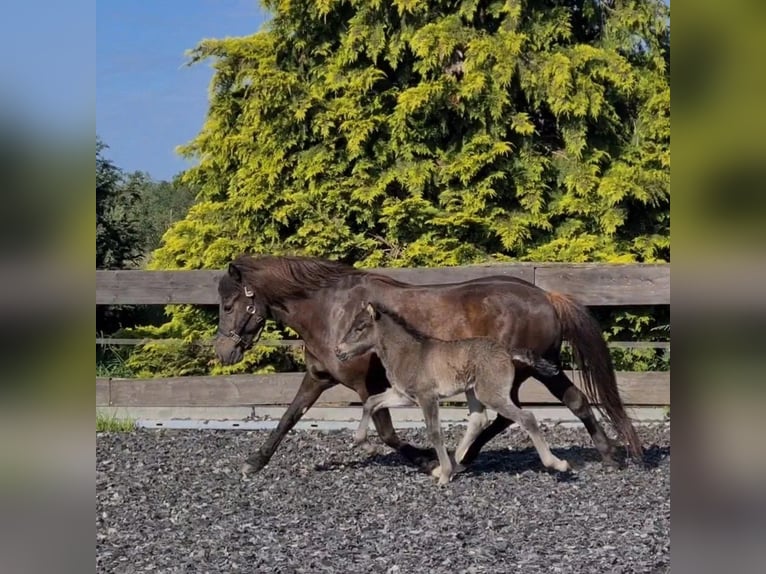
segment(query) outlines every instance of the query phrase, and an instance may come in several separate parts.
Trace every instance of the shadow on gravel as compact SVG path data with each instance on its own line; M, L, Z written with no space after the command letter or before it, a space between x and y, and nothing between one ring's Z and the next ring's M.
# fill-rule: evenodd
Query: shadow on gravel
M474 463L461 473L478 475L492 473L520 473L528 471L557 474L557 481L566 482L576 480L576 473L556 473L545 468L542 464L534 448L529 447L521 450L503 448L483 451ZM412 466L396 452L378 454L359 460L333 460L314 465L315 471L335 471L345 469L356 469L376 466L389 467ZM594 447L572 446L551 449L555 455L568 461L575 471L591 463L601 464L601 457ZM648 469L656 468L670 456L670 446L651 445L645 448L645 452L643 468ZM620 467L626 469L626 451L620 447L618 457L621 462ZM640 468L633 463L629 462L630 468ZM450 455L455 454L450 450Z

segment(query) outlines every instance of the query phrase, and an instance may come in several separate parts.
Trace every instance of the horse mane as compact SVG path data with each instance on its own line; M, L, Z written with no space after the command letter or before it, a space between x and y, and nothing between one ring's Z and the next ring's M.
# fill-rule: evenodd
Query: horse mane
M270 255L256 256L242 254L231 262L240 269L246 281L264 297L268 304L279 304L287 300L304 298L314 291L332 286L347 277L375 276L379 275L360 270L340 262L317 258L301 256L274 256Z
M403 318L401 315L382 304L378 303L372 303L375 310L389 317L418 341L433 340L437 340L432 337L425 334L417 329Z

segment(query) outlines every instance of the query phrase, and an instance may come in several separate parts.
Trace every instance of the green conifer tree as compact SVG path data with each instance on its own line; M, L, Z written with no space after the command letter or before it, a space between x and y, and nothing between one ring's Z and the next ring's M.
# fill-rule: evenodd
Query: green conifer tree
M187 216L168 231L152 262L154 268L221 268L239 252L290 253L325 256L362 266L445 266L497 260L652 262L669 260L669 181L670 159L669 10L662 0L425 1L415 0L288 0L263 2L273 17L265 29L248 37L205 40L192 51L192 62L213 61L209 114L200 134L181 151L197 163L183 178L201 192ZM263 367L276 356L253 354L252 362ZM173 320L182 332L185 314L180 310Z

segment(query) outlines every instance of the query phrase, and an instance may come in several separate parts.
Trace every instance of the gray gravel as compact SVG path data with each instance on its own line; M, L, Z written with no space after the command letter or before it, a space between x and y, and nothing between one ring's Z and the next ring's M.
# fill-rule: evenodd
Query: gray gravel
M97 438L97 568L99 572L231 572L448 573L515 572L534 573L669 572L670 484L670 424L638 428L651 462L646 469L633 464L615 472L602 467L584 429L543 427L554 452L579 467L575 474L546 473L525 435L513 428L486 446L473 468L442 489L383 446L373 458L350 448L352 431L297 431L288 435L270 464L260 473L244 481L237 470L252 445L260 444L267 434L259 431L140 430L129 434L99 434ZM405 438L426 445L425 431L400 431ZM461 428L447 431L448 444L456 446Z

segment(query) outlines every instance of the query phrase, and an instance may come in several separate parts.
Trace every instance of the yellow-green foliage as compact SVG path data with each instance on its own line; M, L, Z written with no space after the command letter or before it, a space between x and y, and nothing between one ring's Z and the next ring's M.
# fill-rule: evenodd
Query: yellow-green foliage
M263 3L274 17L263 31L247 37L203 40L191 53L193 62L212 62L215 72L210 89L210 107L203 129L181 152L197 162L183 177L201 190L195 207L167 232L150 265L154 268L221 268L238 253L298 253L340 259L361 266L423 266L464 264L492 260L651 262L669 260L670 91L669 86L669 10L662 0L604 2L595 0L491 1L272 0ZM173 319L186 337L193 328L178 314Z

